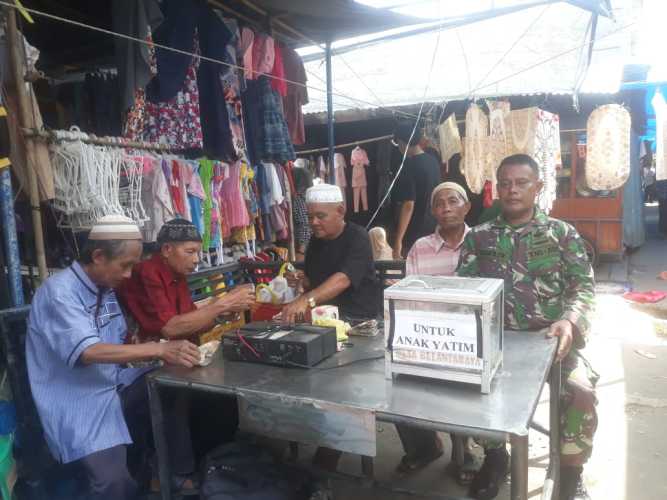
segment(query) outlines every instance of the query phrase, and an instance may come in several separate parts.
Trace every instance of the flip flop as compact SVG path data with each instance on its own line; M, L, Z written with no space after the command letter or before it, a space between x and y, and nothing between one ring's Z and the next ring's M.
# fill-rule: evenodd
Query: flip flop
M501 484L509 472L510 456L505 448L501 448L486 451L486 457L482 466L470 485L469 492L469 496L477 500L491 500L497 497Z
M443 451L441 448L427 456L411 457L404 455L396 469L396 473L403 475L411 473L420 470L439 458L443 455Z
M461 486L469 486L472 482L480 469L479 465L472 454L466 452L464 455L464 463L460 466L455 466L452 474L455 478L456 482Z

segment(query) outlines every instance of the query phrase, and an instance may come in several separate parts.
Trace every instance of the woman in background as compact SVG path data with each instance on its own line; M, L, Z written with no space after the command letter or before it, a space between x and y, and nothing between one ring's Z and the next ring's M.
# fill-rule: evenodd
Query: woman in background
M393 260L393 251L391 247L388 243L385 229L381 227L374 227L369 230L369 235L373 253L373 258L375 261L384 260Z

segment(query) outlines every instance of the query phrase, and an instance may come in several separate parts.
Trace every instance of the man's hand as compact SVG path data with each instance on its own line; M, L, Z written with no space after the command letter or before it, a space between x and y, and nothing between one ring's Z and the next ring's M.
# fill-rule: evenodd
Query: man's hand
M284 275L288 283L288 287L295 289L299 289L302 284L305 275L303 271L298 270L293 272L286 272Z
M560 362L565 358L570 351L573 343L573 324L568 320L559 320L551 325L547 334L547 337L558 337L558 348L556 357L556 361Z
M192 343L186 340L178 340L172 341L162 342L158 344L158 357L166 363L191 368L199 364L200 356L199 348Z
M219 306L220 310L220 314L224 314L232 312L241 312L250 309L256 300L253 286L249 284L238 286L223 296L217 298L215 304Z
M290 303L283 307L282 312L282 323L292 325L299 321L304 321L306 312L310 309L305 295L301 295Z

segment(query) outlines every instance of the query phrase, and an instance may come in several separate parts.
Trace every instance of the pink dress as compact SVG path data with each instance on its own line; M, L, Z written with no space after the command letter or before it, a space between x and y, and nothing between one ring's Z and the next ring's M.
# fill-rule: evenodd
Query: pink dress
M351 185L353 188L358 187L367 187L367 180L365 172L365 167L369 165L368 157L366 151L359 147L356 147L351 154L352 174Z

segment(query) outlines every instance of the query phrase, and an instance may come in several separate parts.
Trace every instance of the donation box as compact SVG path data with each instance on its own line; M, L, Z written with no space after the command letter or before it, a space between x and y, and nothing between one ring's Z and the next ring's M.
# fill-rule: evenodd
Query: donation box
M386 353L385 358L385 368L386 378L391 379L394 374L406 374L480 385L482 393L489 393L493 377L502 363L503 337L503 280L497 279L429 276L412 275L405 278L384 291L384 314Z

